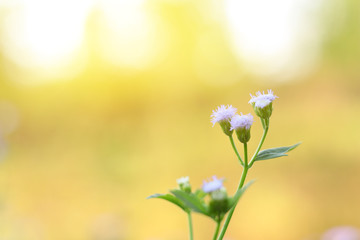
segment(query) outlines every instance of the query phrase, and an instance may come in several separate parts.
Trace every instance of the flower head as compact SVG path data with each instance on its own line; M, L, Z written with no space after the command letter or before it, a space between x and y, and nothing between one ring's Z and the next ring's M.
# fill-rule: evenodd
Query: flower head
M189 177L187 176L185 177L181 177L178 179L176 181L178 185L189 183Z
M235 130L239 128L241 128L250 129L250 128L253 123L253 117L250 113L246 115L243 115L241 112L241 115L236 114L231 120L230 122L231 124L231 130Z
M230 120L235 114L237 110L236 108L232 107L232 105L224 106L226 105L222 105L215 110L213 110L213 112L211 116L212 117L211 122L212 122L214 127L215 123L223 121L230 121Z
M270 104L273 101L278 97L274 95L272 90L268 90L267 95L263 90L263 93L262 93L259 91L257 92L255 96L254 96L251 94L250 93L251 98L249 102L250 104L254 104L255 106L256 107L263 108Z
M210 193L214 191L219 190L223 187L223 179L217 179L217 177L215 176L213 176L213 180L208 182L204 181L203 183L202 190L206 193Z
M181 190L189 193L191 192L191 186L189 181L189 177L187 175L186 177L182 177L176 180L178 185Z
M263 92L262 94L259 90L256 94L256 96L251 95L250 93L251 98L249 102L253 107L256 114L258 116L263 119L269 119L272 113L273 108L272 106L272 102L278 97L274 95L272 90L268 90L268 92L267 93Z

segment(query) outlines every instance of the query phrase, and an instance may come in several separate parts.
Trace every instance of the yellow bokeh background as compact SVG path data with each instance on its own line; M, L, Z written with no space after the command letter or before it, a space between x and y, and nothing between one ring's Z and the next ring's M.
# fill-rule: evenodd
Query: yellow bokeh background
M285 157L255 164L246 180L257 179L239 202L225 239L270 240L320 240L323 233L334 226L360 227L360 150L360 19L360 3L356 0L295 0L253 1L227 0L153 0L86 1L4 0L0 4L0 239L35 240L183 240L188 238L187 216L176 207L162 200L145 200L152 193L164 193L176 186L176 178L189 175L193 188L200 187L203 180L215 175L226 178L225 186L230 194L234 193L242 171L227 139L218 126L212 127L210 116L213 109L222 104L231 104L245 114L253 111L248 101L256 91L272 89L279 98L275 100L270 129L264 148L295 144L301 140L302 145ZM195 240L211 239L215 225L210 219L194 214ZM262 134L260 121L256 117L249 146L250 153L254 151Z

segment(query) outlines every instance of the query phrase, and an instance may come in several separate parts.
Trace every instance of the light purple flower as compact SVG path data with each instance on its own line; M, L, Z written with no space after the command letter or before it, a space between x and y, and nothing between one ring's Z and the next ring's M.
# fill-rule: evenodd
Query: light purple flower
M202 189L205 193L209 193L220 189L223 187L223 179L217 179L217 177L215 176L213 176L213 180L208 182L204 181L203 184Z
M241 128L250 129L250 128L253 123L253 117L250 113L246 115L243 115L241 112L241 115L236 114L231 120L230 123L231 123L231 127L230 130L234 130L238 128Z
M250 93L251 98L249 102L251 104L255 103L255 107L263 108L270 104L273 101L278 97L274 95L272 90L268 90L267 94L266 92L265 94L264 90L262 94L260 91L257 92L255 96L254 96L251 94Z
M360 234L359 230L353 227L347 226L339 226L341 227L336 227L329 230L323 235L321 239L324 240L360 240Z
M225 120L231 121L230 120L235 114L237 110L236 108L232 107L232 105L224 106L226 105L222 105L215 110L213 110L213 112L211 116L211 121L213 124L214 127L215 123Z

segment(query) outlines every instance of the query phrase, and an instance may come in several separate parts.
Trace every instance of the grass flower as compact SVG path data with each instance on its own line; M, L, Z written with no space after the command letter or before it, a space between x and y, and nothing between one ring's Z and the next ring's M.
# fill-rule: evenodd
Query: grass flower
M186 177L182 177L176 180L178 185L179 185L179 188L184 191L190 193L191 191L191 186L189 181L189 177L187 175Z
M204 181L203 183L202 190L206 193L210 193L214 191L219 190L223 187L223 179L217 179L217 177L215 176L213 176L213 180L208 182Z
M272 113L273 108L272 107L272 102L278 97L274 95L272 90L268 90L268 92L267 93L258 91L254 97L252 94L250 94L251 98L249 102L253 107L256 114L258 116L263 119L269 119Z
M253 123L253 117L250 113L246 115L243 115L241 112L241 115L236 115L232 118L230 123L231 125L230 131L231 130L235 130L237 136L240 142L245 143L247 143L250 139L250 129Z
M231 106L232 105L224 106L226 105L222 105L215 110L213 110L211 117L211 122L213 123L213 127L216 123L219 123L223 131L226 135L231 136L233 132L234 131L230 130L230 121L232 117L236 114L237 109Z
M189 177L187 176L185 177L181 177L178 179L176 181L178 185L189 183Z
M250 104L254 104L257 107L263 108L265 107L272 102L278 97L274 95L272 90L268 90L268 91L267 95L263 90L263 93L262 93L259 91L257 92L255 96L254 96L251 94L250 93L251 98L249 102Z
M239 128L241 128L250 129L253 123L254 122L253 117L250 113L245 115L244 115L241 113L240 112L241 115L236 114L231 120L230 122L231 124L231 130L235 130Z
M237 109L233 107L231 106L233 105L224 106L226 105L222 105L215 110L213 110L213 112L211 116L212 118L211 122L213 123L213 127L217 122L226 121L230 121L230 120L236 113Z

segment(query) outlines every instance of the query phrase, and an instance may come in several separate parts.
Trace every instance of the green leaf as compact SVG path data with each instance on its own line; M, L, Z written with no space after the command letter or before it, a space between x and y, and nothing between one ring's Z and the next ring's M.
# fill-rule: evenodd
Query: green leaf
M170 194L154 194L146 198L148 199L157 198L166 200L178 206L185 211L188 212L188 209L182 201L174 196Z
M204 190L199 189L197 190L196 190L194 194L199 198L201 199L205 199L203 198L208 194L203 191Z
M296 148L296 147L301 144L299 143L296 144L291 146L285 147L273 148L260 151L256 157L255 157L254 161L257 161L271 159L284 156L288 156L287 155L286 153Z
M208 210L206 206L203 202L201 198L200 198L194 194L185 192L180 190L171 190L170 192L172 193L179 199L183 202L184 202L186 206L196 212L201 213L205 215L210 216Z
M247 189L248 187L254 183L254 180L252 180L249 182L235 193L235 195L230 199L229 203L229 207L228 211L229 210L234 206L235 206L243 194Z

